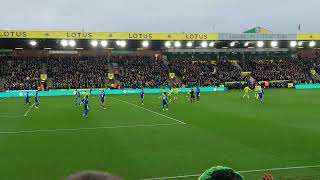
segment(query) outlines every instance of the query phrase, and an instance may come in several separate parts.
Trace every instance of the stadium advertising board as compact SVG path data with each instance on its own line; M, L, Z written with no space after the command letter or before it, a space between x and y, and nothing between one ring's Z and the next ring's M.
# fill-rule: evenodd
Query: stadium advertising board
M300 33L302 34L297 34L297 40L320 40L320 34L316 34L312 33L314 34L310 33Z
M222 40L250 40L254 41L259 40L296 40L296 35L294 34L264 34L246 33L240 33L242 34L236 33L220 33L219 35L219 39Z
M119 40L123 39L130 40L218 40L219 35L216 33L164 33L142 32L89 32L55 31L10 31L0 30L0 38L12 38L35 39L112 39Z
M52 90L48 91L41 91L39 92L39 96L71 96L75 95L75 91L73 90ZM24 97L28 91L32 97L33 95L34 97L35 91L29 91L23 90L21 91L12 91L0 92L0 96L1 98L8 97ZM106 94L120 95L123 94L138 94L142 91L139 89L122 89L120 90L114 89L110 90L106 90ZM200 87L201 92L221 92L225 91L225 87ZM143 90L146 93L152 94L159 93L159 95L162 91L162 89L158 88L151 89L147 88ZM93 95L96 95L101 94L102 90L103 89L94 89L92 92ZM179 92L189 92L191 88L179 88ZM84 93L85 89L81 89L83 90L78 90L82 93ZM167 91L169 90L168 88Z

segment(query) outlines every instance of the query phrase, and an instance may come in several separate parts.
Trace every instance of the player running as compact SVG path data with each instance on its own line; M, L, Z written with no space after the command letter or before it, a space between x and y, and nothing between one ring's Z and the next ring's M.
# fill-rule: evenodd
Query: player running
M200 88L198 87L197 86L196 93L197 102L200 102Z
M194 88L191 88L190 93L190 97L191 103L194 103L195 101L195 93L193 89Z
M81 104L81 100L80 93L76 88L75 93L75 106L80 106Z
M169 89L168 96L170 103L172 101L173 91L174 90L170 87Z
M29 92L27 92L26 95L25 104L27 105L28 103L29 107L31 105Z
M102 90L102 92L100 96L101 104L101 106L104 108L102 109L106 109L105 102L106 104L106 95L104 90Z
M140 95L141 104L144 105L144 90L145 89L141 88Z
M178 95L179 91L178 88L175 87L173 90L174 98L174 100L177 100L178 99Z
M260 104L262 104L264 99L264 89L260 87L258 94L260 102Z
M261 88L261 86L257 84L256 83L254 90L254 94L256 95L254 95L257 100L259 97L259 95L258 94Z
M81 101L82 105L83 104L86 97L90 95L86 92L88 91L84 91L83 95L83 99Z
M164 92L162 96L162 99L163 111L166 109L168 112L168 100L166 94L166 92Z
M38 110L39 106L39 98L38 91L36 91L35 98L35 108L37 108Z
M83 117L88 118L89 106L89 104L88 95L86 95L83 101L84 112Z
M243 89L244 91L244 95L242 96L243 98L247 97L249 99L250 98L249 93L251 91L253 91L247 86Z

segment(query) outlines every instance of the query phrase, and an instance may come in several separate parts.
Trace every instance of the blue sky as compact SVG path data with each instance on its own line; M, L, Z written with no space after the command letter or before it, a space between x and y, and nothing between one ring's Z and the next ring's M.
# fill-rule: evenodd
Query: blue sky
M320 6L320 0L211 0L103 0L53 0L49 1L41 0L2 0L0 7L0 29L54 30L65 30L69 31L73 30L78 31L83 29L86 31L119 31L170 32L212 32L214 26L216 32L228 32L237 33L242 32L252 27L259 26L265 27L276 33L297 33L298 24L302 24L302 32L320 32L320 13L317 11Z

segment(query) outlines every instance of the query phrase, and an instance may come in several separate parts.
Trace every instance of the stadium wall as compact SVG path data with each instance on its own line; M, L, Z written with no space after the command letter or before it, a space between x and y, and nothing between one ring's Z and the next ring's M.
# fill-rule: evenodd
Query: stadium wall
M39 96L71 96L75 95L75 91L73 90L61 89L63 90L39 91ZM17 97L23 97L25 96L28 91L32 97L35 93L35 90L29 90L31 91L25 90L19 90L15 91L12 91L0 92L0 98ZM140 94L140 89L122 89L120 90L106 90L106 94L113 95L135 94ZM227 90L223 87L200 87L201 92L223 92ZM162 91L162 89L158 88L151 89L147 88L143 91L147 94L160 94ZM92 92L93 95L97 95L101 93L103 89L94 89ZM179 92L185 93L190 91L191 88L179 88ZM82 92L80 93L89 92L89 89L82 89L78 91ZM168 92L168 88L167 87L166 92Z

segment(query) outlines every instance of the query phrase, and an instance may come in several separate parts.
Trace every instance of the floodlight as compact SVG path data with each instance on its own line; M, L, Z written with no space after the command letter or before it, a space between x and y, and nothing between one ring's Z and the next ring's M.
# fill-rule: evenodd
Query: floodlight
M171 45L171 43L172 42L169 41L165 42L165 46L168 47L172 46Z
M72 47L76 46L76 41L74 40L70 40L68 44Z
M201 41L201 47L206 48L208 45L207 41L203 41L202 43Z
M142 44L143 47L146 48L149 46L149 42L147 41L143 41Z
M186 43L187 47L189 47L189 48L193 46L193 44L190 40L188 43L187 41L187 45Z
M94 40L93 41L92 40L90 44L94 47L97 47L98 45L98 41Z
M290 43L290 47L296 47L297 46L297 42L295 41L291 41Z
M118 44L122 47L125 47L127 43L125 42L127 41L120 41L120 44Z
M175 47L177 48L181 47L181 42L180 41L176 41L174 44Z
M278 46L278 42L276 41L272 41L271 43L271 47L277 47Z
M31 41L30 42L31 47L32 46L36 46L37 44L37 42L33 40Z
M106 41L102 41L100 42L101 46L106 47L108 44L108 42Z
M264 46L264 42L262 41L258 41L257 44L257 46L261 48L262 47Z
M62 40L61 43L62 46L64 47L68 46L68 41L66 40Z
M310 41L309 44L310 47L314 47L316 44L314 41Z

